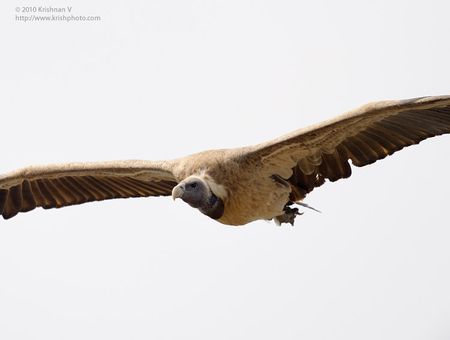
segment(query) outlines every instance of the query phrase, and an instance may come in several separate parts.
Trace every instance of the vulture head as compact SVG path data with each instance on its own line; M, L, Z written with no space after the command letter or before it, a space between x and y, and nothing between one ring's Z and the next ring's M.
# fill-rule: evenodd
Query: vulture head
M190 176L173 188L172 193L172 198L174 199L180 198L194 208L198 208L202 213L214 219L219 219L224 214L224 205L223 200L214 194L206 180L198 176Z

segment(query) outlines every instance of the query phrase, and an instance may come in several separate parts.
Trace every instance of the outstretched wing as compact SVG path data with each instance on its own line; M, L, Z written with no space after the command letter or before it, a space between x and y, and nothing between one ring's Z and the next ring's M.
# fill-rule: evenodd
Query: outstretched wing
M418 143L427 138L443 134L450 133L450 96L440 96L438 97L427 97L396 101L377 102L369 104L320 124L296 131L269 142L250 147L241 158L246 164L258 164L267 175L276 174L289 181L293 189L292 200L302 200L306 194L324 183L326 179L334 181L351 176L350 159L353 165L360 167L370 164L408 146Z
M38 166L29 167L4 175L0 176L0 214L6 219L10 218L21 212L26 212L38 207L43 207L44 209L55 208L95 201L117 198L160 196L170 195L172 188L178 183L172 174L170 164L166 162L136 161L116 161L114 162L86 163L70 163L58 165Z

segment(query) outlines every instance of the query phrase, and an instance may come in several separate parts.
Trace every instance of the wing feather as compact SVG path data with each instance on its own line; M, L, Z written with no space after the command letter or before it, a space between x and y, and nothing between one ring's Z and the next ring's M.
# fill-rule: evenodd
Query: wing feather
M7 219L16 215L20 212L26 212L41 206L45 209L56 208L95 201L118 198L141 197L169 195L177 182L171 171L171 165L167 162L131 161L120 161L118 162L90 163L73 163L25 168L6 175L0 176L0 215Z
M436 97L426 97L397 101L378 102L366 105L355 110L320 124L296 131L271 141L247 148L241 157L245 164L256 164L268 175L283 175L296 189L291 200L302 200L306 194L324 183L326 179L333 181L349 177L351 173L350 160L353 165L360 167L373 163L390 155L408 146L416 144L425 139L450 132L450 96L438 96Z

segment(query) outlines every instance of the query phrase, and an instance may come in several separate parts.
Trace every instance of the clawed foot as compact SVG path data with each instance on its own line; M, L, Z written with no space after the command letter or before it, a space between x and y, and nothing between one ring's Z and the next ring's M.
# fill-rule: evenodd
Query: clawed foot
M298 208L291 208L287 205L284 209L284 214L279 216L274 217L275 222L277 225L281 225L283 223L288 223L292 225L293 226L297 215L301 215L304 214L299 212Z

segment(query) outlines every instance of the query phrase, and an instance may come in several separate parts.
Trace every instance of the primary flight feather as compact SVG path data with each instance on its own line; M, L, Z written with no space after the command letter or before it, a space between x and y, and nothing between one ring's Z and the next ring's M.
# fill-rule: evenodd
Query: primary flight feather
M60 165L32 166L0 176L0 214L6 219L38 207L55 208L105 199L172 195L174 199L179 198L211 218L228 225L241 225L260 219L273 219L278 223L293 223L298 211L293 205L302 201L308 193L328 180L333 181L351 176L350 160L353 165L361 167L372 163L427 138L450 132L450 96L439 96L396 101L375 102L314 126L298 130L266 143L234 149L211 150L168 161L123 161L92 163L69 163Z

